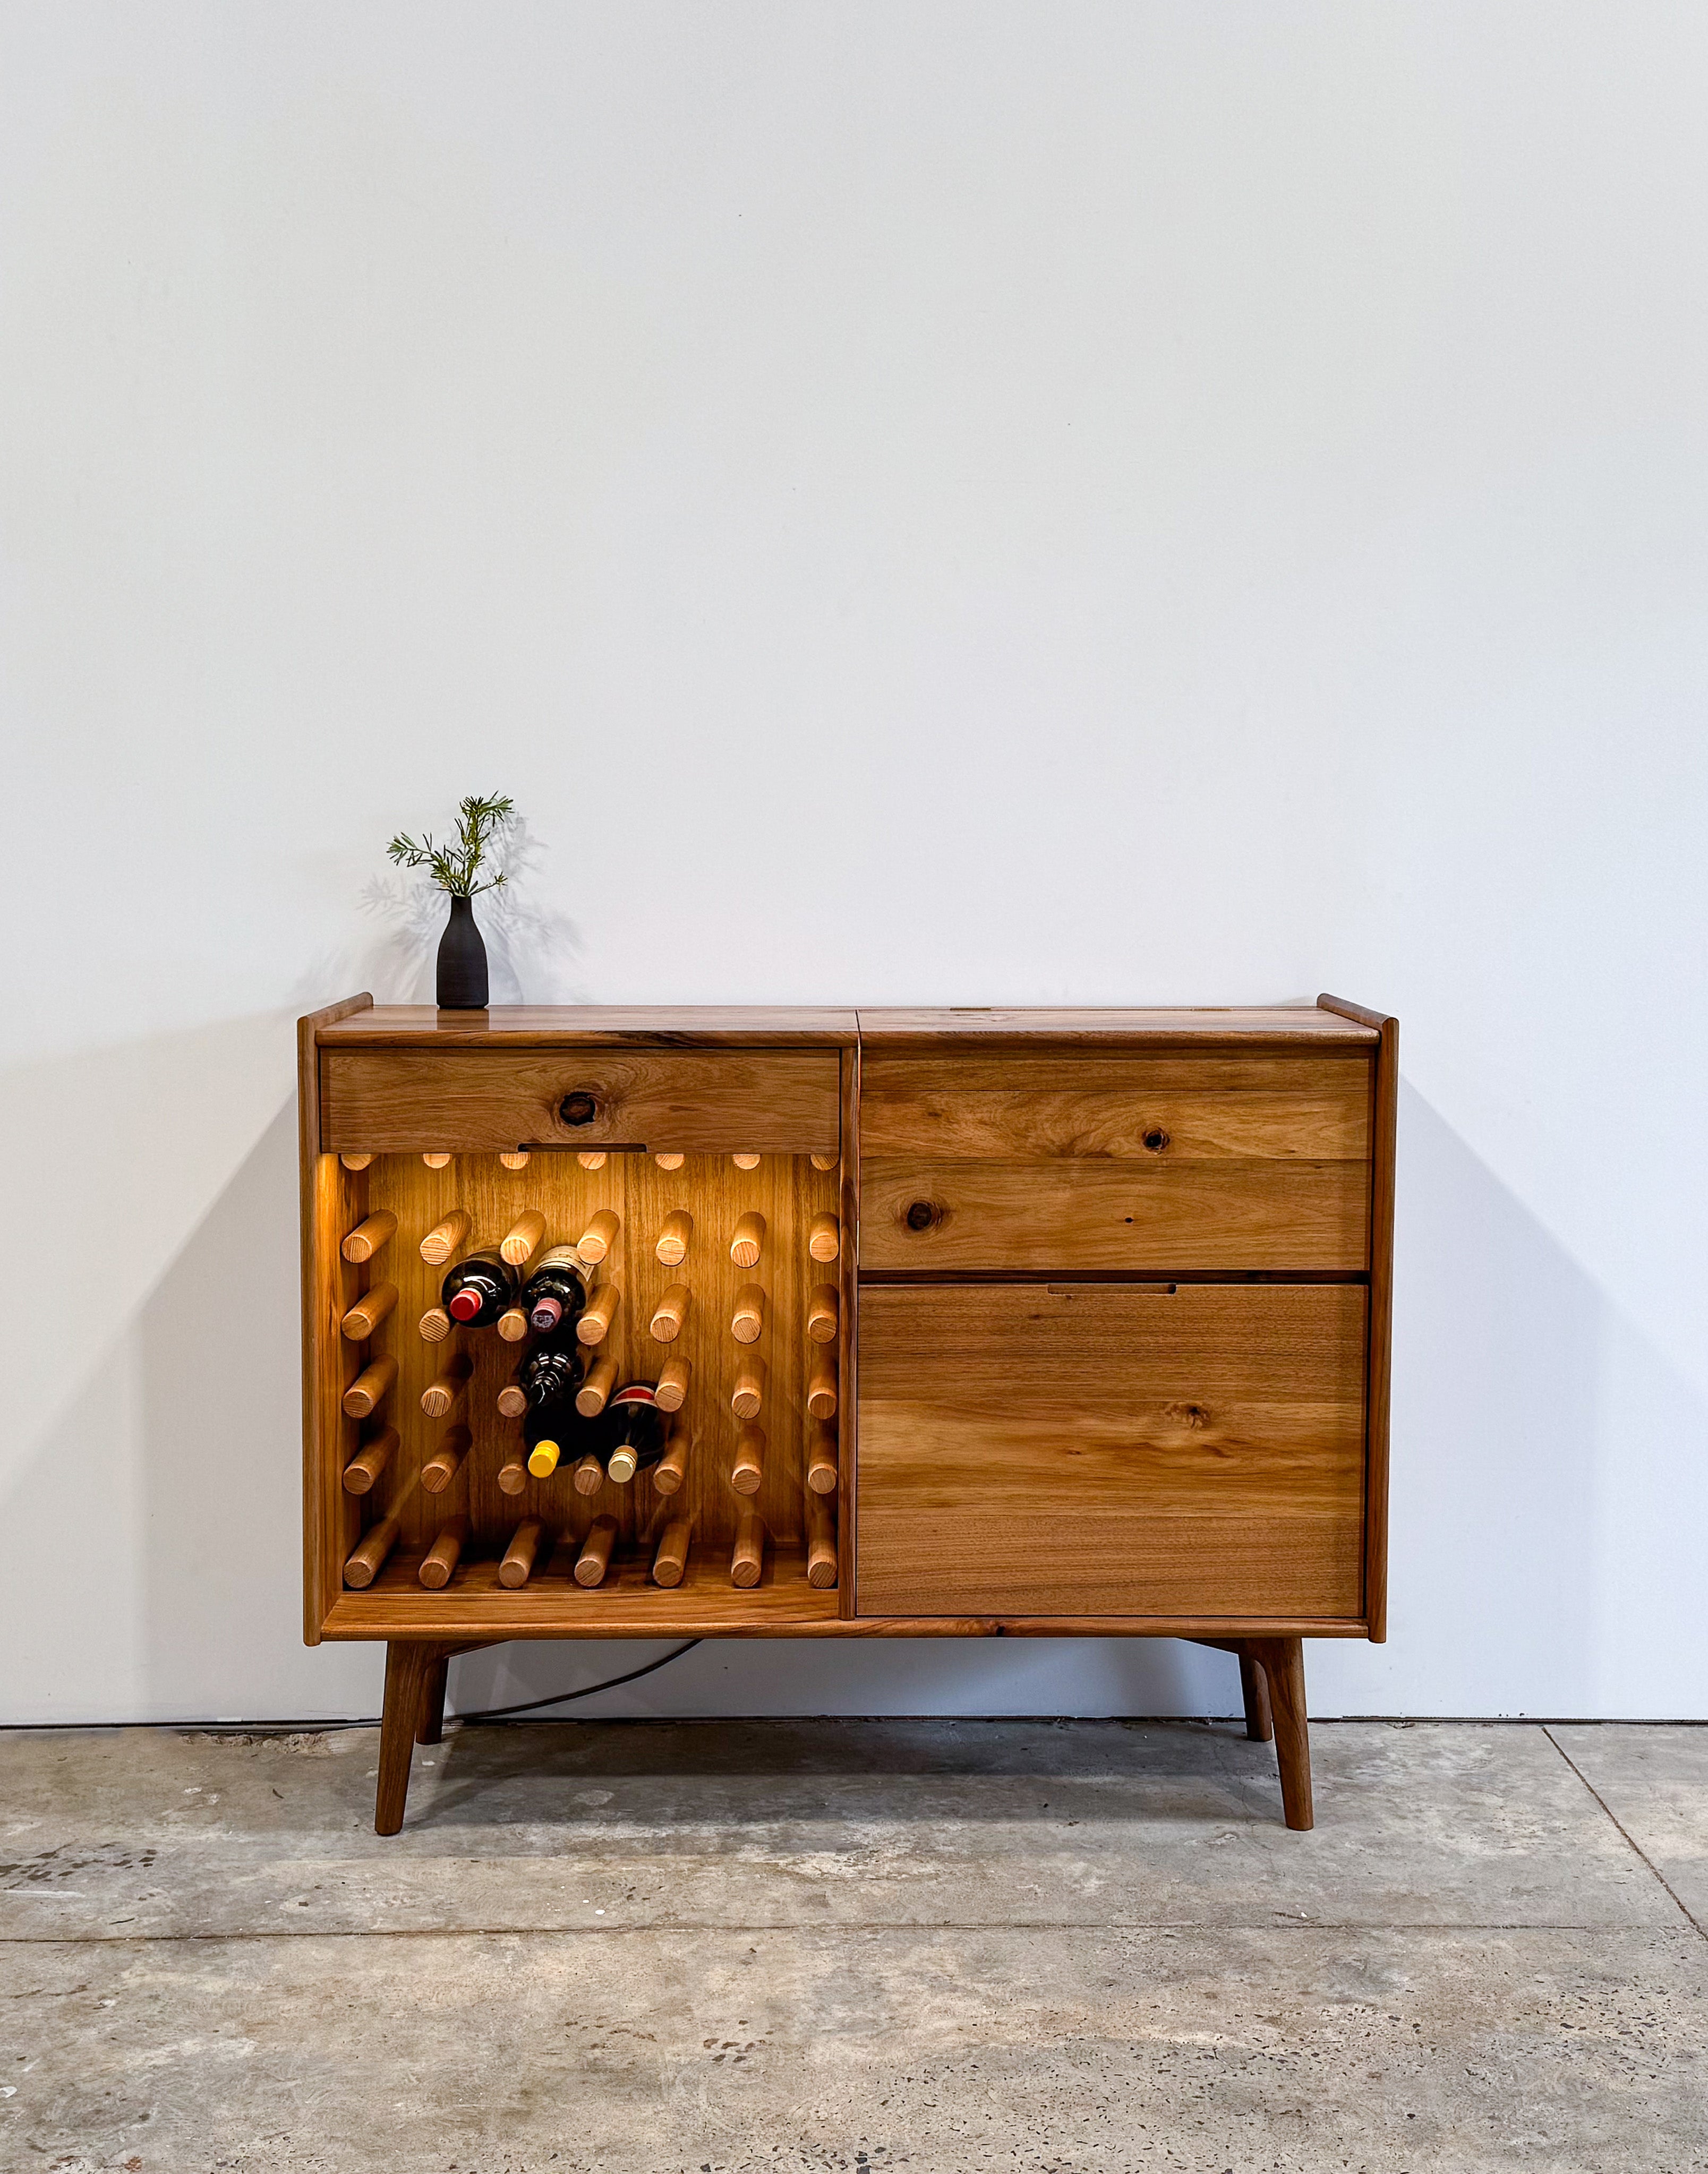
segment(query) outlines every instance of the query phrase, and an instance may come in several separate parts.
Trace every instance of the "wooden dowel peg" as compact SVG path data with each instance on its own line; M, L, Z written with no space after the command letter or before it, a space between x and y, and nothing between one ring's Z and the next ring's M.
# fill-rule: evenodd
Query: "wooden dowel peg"
M757 1417L763 1405L767 1375L765 1361L757 1355L748 1355L738 1365L731 1399L731 1409L737 1418L750 1420Z
M832 1495L837 1491L839 1475L839 1452L836 1429L828 1422L818 1421L811 1427L806 1479L808 1490L816 1495Z
M359 1172L369 1167L376 1159L372 1154L341 1154L339 1160L343 1168L350 1172Z
M826 1263L835 1261L839 1257L840 1247L840 1221L835 1214L826 1211L813 1216L809 1225L808 1253L814 1261Z
M691 1381L691 1362L684 1357L673 1355L660 1367L655 1394L657 1408L668 1413L679 1412L686 1400Z
M423 1153L422 1160L426 1168L435 1170L444 1169L452 1161L452 1156L449 1152L435 1152Z
M655 1308L649 1324L650 1333L655 1340L662 1343L673 1343L680 1335L690 1309L691 1295L689 1286L678 1283L668 1286Z
M506 1419L517 1419L524 1415L528 1407L528 1400L525 1391L516 1382L508 1382L500 1391L495 1400L497 1411Z
M745 1507L740 1513L732 1558L731 1581L737 1588L747 1589L759 1585L763 1570L765 1536L765 1527L756 1511Z
M620 1287L613 1280L595 1287L576 1324L576 1336L579 1342L590 1346L600 1344L607 1336L618 1311L620 1301Z
M497 1333L501 1339L509 1343L523 1342L528 1333L529 1324L527 1312L521 1306L513 1306L505 1310L500 1316L496 1324Z
M681 1265L687 1257L692 1239L693 1217L688 1210L676 1209L669 1212L665 1218L655 1245L656 1257L662 1265L673 1267Z
M810 1492L805 1499L808 1585L819 1590L835 1587L838 1581L838 1562L835 1514L828 1497Z
M840 1158L837 1155L814 1153L809 1156L811 1165L816 1171L829 1171L837 1168Z
M731 1322L732 1334L738 1343L749 1345L757 1342L763 1330L765 1308L765 1293L760 1285L749 1283L739 1290L735 1299Z
M544 1214L537 1209L529 1209L518 1217L500 1242L500 1252L503 1259L515 1267L525 1264L539 1245L547 1226Z
M360 1448L345 1467L342 1477L343 1490L355 1496L370 1492L398 1446L400 1438L397 1428L390 1426Z
M370 1415L389 1390L397 1374L397 1361L390 1353L381 1355L365 1366L343 1393L343 1409L351 1418L364 1419Z
M589 1452L578 1460L573 1472L573 1485L576 1492L584 1497L589 1497L597 1493L605 1482L605 1471L597 1455Z
M420 1484L430 1494L442 1493L451 1484L465 1459L472 1441L471 1430L465 1425L457 1425L447 1429L434 1454L420 1466Z
M497 1476L498 1485L501 1492L511 1495L522 1494L527 1485L529 1475L526 1463L520 1453L512 1453L500 1468Z
M431 1266L442 1266L461 1250L470 1226L470 1218L466 1211L457 1209L451 1211L420 1240L419 1250L423 1261Z
M767 1441L763 1429L751 1423L741 1427L729 1481L735 1492L744 1496L755 1495L762 1486Z
M729 1248L730 1258L734 1264L743 1268L750 1268L757 1265L761 1257L766 1230L765 1219L759 1213L749 1211L738 1218Z
M512 1153L500 1153L499 1159L501 1165L509 1171L518 1171L526 1168L530 1160L530 1151L519 1150Z
M762 1159L759 1154L749 1152L733 1153L731 1160L737 1168L746 1171L758 1168Z
M693 1430L687 1421L678 1417L673 1420L667 1437L664 1452L651 1471L652 1484L657 1492L668 1495L678 1491L685 1477L688 1462L694 1439Z
M604 1167L608 1159L606 1151L578 1151L576 1159L579 1165L584 1169L596 1171Z
M616 1539L618 1523L613 1516L603 1515L594 1520L573 1568L575 1581L584 1587L597 1587L605 1576Z
M366 1340L393 1310L398 1297L397 1287L388 1282L371 1286L343 1316L340 1331L345 1338L357 1342Z
M420 1566L418 1575L422 1586L438 1590L446 1585L454 1573L470 1532L470 1520L467 1515L458 1514L447 1520Z
M369 1215L343 1239L341 1248L343 1259L358 1265L369 1262L386 1243L397 1228L397 1217L391 1210L380 1209Z
M345 1585L362 1590L370 1585L396 1544L401 1528L400 1517L395 1512L371 1527L347 1559L343 1572Z
M423 1312L419 1323L419 1333L422 1340L430 1344L441 1342L449 1335L451 1325L449 1315L443 1307L435 1306Z
M669 1521L661 1538L652 1566L652 1580L661 1587L675 1587L680 1584L684 1575L690 1546L691 1521L684 1516Z
M575 1400L576 1411L585 1418L596 1418L604 1409L616 1385L618 1371L617 1360L613 1355L605 1354L595 1360L577 1390Z
M614 1212L603 1208L592 1216L577 1242L576 1249L581 1258L590 1265L597 1265L606 1259L620 1231L620 1219Z
M500 1583L511 1590L527 1584L533 1567L543 1530L542 1520L532 1517L519 1525L501 1561L498 1573Z
M674 1171L682 1168L685 1160L684 1153L663 1152L654 1155L654 1160L658 1168L667 1171Z
M473 1365L468 1354L458 1351L449 1356L439 1372L420 1396L420 1409L429 1418L442 1418L449 1414L462 1395Z
M840 1319L840 1295L835 1285L822 1284L813 1287L809 1295L807 1318L807 1333L810 1340L819 1344L833 1344L836 1339Z
M806 1401L808 1412L813 1419L826 1420L835 1417L838 1408L838 1379L836 1360L831 1353L821 1350L814 1356L809 1371Z

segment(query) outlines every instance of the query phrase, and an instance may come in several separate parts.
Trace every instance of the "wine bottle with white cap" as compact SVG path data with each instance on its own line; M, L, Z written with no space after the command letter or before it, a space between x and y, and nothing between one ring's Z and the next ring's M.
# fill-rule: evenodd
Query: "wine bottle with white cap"
M606 1471L609 1480L622 1484L632 1479L638 1472L657 1464L665 1452L666 1416L657 1404L657 1385L647 1382L628 1384L611 1398L603 1419Z

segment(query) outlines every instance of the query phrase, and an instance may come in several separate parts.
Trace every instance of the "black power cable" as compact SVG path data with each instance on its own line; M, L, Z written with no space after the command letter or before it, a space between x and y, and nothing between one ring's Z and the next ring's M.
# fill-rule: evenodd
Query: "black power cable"
M683 1656L703 1641L698 1637L688 1641L665 1655L631 1672L576 1690L497 1708L448 1714L445 1718L467 1724L488 1722L591 1696L596 1693L640 1679Z

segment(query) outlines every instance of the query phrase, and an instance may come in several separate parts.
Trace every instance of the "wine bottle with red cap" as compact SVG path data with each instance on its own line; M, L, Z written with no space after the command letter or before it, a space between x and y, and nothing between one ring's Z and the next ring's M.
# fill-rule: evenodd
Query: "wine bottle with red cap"
M657 1384L647 1382L630 1383L611 1398L602 1420L607 1478L622 1484L660 1461L666 1444L666 1415L657 1404Z
M521 1301L532 1328L538 1333L572 1333L586 1304L590 1271L573 1245L561 1245L550 1247L542 1257L523 1289Z
M441 1285L441 1304L453 1322L467 1328L492 1326L516 1299L519 1272L495 1250L479 1252L462 1257L447 1271Z

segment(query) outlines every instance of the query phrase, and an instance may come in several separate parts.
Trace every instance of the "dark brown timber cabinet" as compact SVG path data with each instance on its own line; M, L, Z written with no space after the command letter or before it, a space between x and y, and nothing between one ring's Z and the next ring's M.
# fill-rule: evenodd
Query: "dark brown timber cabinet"
M1332 997L1300 1009L1140 1011L434 1009L380 1007L359 996L301 1021L305 1637L387 1643L376 1825L401 1825L413 1743L438 1739L449 1657L513 1638L1082 1634L1185 1636L1238 1653L1249 1732L1276 1741L1287 1823L1312 1824L1301 1639L1383 1636L1397 1022ZM578 1332L586 1428L554 1470L531 1469L512 1378L529 1333L513 1306L495 1326L465 1329L440 1304L446 1267L475 1249L501 1250L520 1273L566 1244L588 1265L589 1301ZM655 1382L668 1439L661 1462L621 1482L586 1455L617 1388Z

